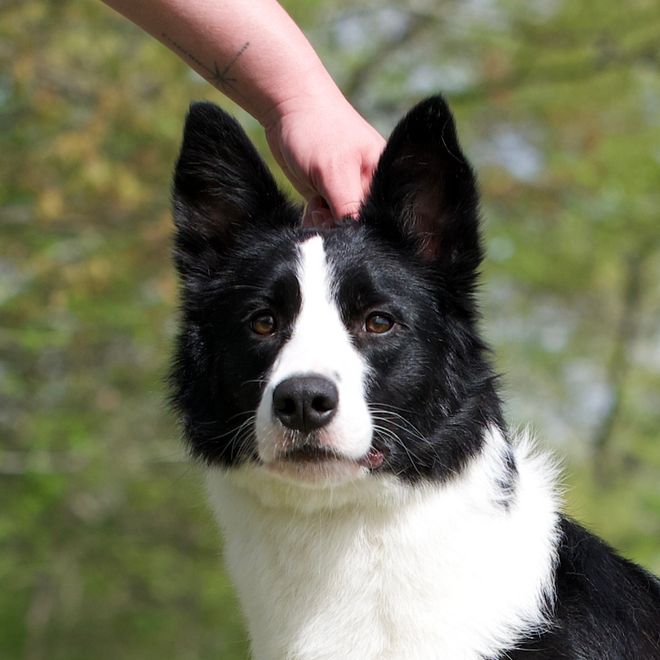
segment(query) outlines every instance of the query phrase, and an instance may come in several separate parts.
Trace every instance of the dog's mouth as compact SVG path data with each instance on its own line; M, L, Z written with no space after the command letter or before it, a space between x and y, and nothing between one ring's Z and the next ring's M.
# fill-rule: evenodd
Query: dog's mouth
M334 460L341 460L342 458L338 453L330 449L313 445L305 445L291 449L281 456L281 460L298 463L323 462Z
M381 466L385 460L385 451L372 446L367 453L357 462L362 466L372 470L374 470Z
M343 455L329 448L311 444L294 448L281 455L280 460L296 464L322 464L330 462L344 462L353 463L359 466L372 470L376 469L381 466L385 459L385 452L373 447L362 457L356 460L350 459Z

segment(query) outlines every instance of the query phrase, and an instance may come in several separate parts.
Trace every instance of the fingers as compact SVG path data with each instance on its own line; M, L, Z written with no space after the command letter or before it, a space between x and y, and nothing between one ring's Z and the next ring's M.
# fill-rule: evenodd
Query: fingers
M357 218L363 200L368 191L375 164L364 169L362 175L355 173L352 177L350 167L345 170L335 170L328 168L324 171L317 185L317 189L321 194L314 195L308 198L303 218L303 225L310 227L327 227L344 217Z
M361 165L358 159L344 167L329 167L323 171L318 184L318 189L332 216L336 219L340 219L344 217L351 217L355 218L358 214L362 201L367 193L370 185L372 175L377 163L377 157Z
M303 216L303 226L308 227L328 227L332 225L334 221L332 214L325 200L320 195L314 195L306 204Z
M345 217L356 218L370 181L370 175L366 178L361 176L354 164L353 167L340 168L328 166L319 171L319 175L315 177L318 194L309 197L303 218L303 225L310 227L327 227Z
M368 191L373 173L385 144L384 139L341 97L332 114L327 117L327 101L323 101L323 113L315 105L287 113L266 129L266 134L269 145L276 159L293 185L308 203L303 219L305 226L326 226L345 217L357 217L362 201Z

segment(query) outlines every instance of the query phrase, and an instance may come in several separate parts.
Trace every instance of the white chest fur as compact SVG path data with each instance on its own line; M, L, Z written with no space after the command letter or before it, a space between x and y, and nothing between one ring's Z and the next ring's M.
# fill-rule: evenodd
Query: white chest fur
M552 570L555 559L557 508L552 485L552 471L542 459L530 457L525 441L515 447L518 476L515 500L509 508L502 506L498 477L502 474L505 443L498 434L490 434L486 449L458 479L446 485L408 486L391 477L370 478L327 492L286 485L267 475L255 475L253 470L209 473L210 497L226 540L226 560L248 622L254 657L260 660L335 660L339 659L454 660L487 658L512 645L521 634L544 624L544 602L552 598Z

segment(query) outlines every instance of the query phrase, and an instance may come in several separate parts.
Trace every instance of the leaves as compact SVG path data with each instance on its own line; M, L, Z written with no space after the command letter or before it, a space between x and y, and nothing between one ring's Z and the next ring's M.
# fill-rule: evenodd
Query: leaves
M246 657L246 643L233 593L219 566L217 531L204 505L199 475L183 454L173 419L165 412L163 381L174 325L176 287L170 264L169 179L189 101L222 98L171 53L99 3L0 2L0 446L0 481L4 514L0 523L0 656L35 659ZM490 251L485 280L485 326L506 377L511 421L539 427L542 443L571 456L570 509L632 557L660 571L660 502L658 498L660 403L660 225L660 78L658 74L660 7L653 1L615 2L491 3L417 2L410 6L320 1L286 3L358 107L386 133L415 99L440 90L446 93L456 112L463 143L480 174ZM603 428L609 433L598 454L604 477L596 484L592 462ZM265 142L254 121L235 109L265 155ZM636 272L636 294L630 297L630 272Z

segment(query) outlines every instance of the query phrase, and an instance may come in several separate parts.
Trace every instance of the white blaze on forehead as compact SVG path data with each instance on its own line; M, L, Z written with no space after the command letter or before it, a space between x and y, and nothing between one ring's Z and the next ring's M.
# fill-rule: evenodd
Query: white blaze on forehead
M290 339L275 363L273 373L273 380L278 380L278 376L284 377L288 374L312 372L332 378L342 367L347 359L352 362L359 357L354 350L348 333L341 319L339 311L332 297L331 288L332 284L322 237L315 236L300 245L300 257L298 276L301 295L301 307Z
M339 403L336 415L325 430L334 448L352 458L361 458L370 448L372 429L364 392L367 367L363 358L354 346L332 295L332 273L328 265L322 237L314 236L299 245L298 279L301 295L301 306L290 337L275 361L257 414L257 433L262 457L266 459L273 454L270 439L279 426L272 416L272 392L281 381L294 376L314 374L326 377L336 385L339 393Z

